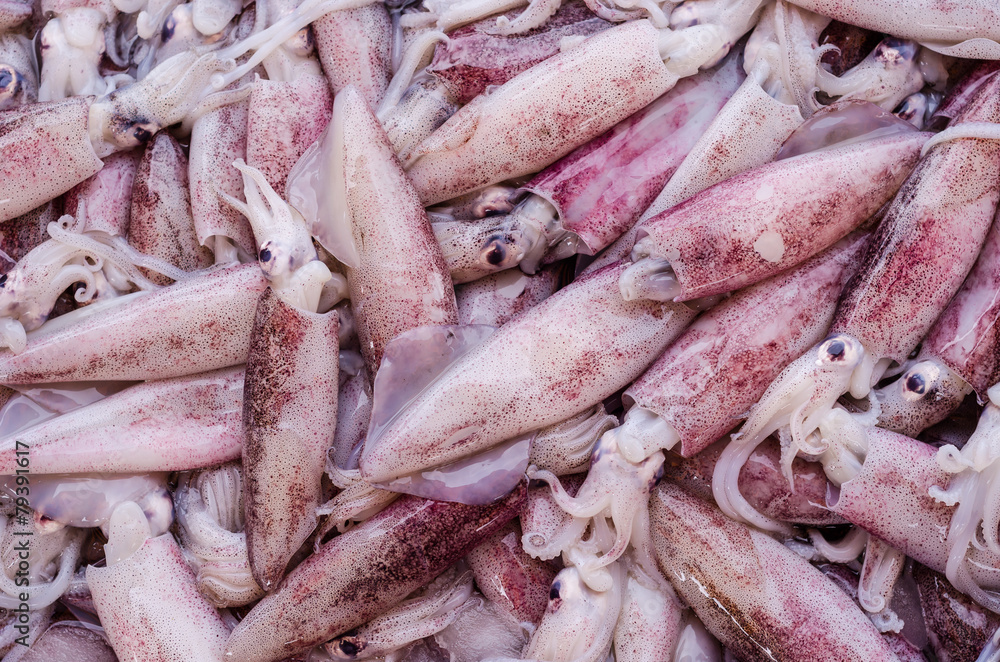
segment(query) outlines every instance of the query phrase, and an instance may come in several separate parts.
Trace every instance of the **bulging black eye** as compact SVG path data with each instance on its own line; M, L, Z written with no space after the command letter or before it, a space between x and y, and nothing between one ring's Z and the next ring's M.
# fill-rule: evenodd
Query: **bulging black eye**
M554 582L550 589L549 598L551 600L555 600L559 599L560 595L559 591L560 587L559 582Z
M7 281L8 277L7 274L2 274L4 275L0 275L0 287L3 287Z
M845 344L839 340L833 340L827 347L827 354L832 359L838 359L843 358L846 348Z
M341 651L350 656L356 655L359 651L359 647L354 643L348 640L342 640L340 643L340 647Z
M6 67L0 67L0 88L7 88L10 84L16 80L16 76Z
M906 380L905 387L911 392L919 394L924 394L926 387L926 383L924 377L921 375L916 373L909 376Z
M144 144L150 140L153 134L154 133L143 125L135 124L130 128L130 135L137 144Z
M259 260L265 263L270 261L272 257L272 254L270 250L266 248L262 248L259 253Z

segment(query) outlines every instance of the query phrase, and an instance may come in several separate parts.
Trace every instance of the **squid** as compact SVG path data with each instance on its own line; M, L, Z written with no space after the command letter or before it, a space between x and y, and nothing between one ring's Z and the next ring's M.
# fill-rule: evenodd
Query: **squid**
M663 473L664 453L680 441L682 455L692 456L728 429L787 360L793 357L797 347L806 347L825 332L841 289L850 274L849 266L865 246L867 238L860 234L791 272L742 291L702 316L623 394L623 401L631 405L621 426L605 433L595 449L587 478L576 497L567 496L552 473L534 470L528 474L551 484L556 502L575 518L594 518L595 527L610 516L616 533L615 545L598 558L583 559L572 545L564 549L575 561L589 586L597 590L606 590L608 577L599 570L622 555L630 541L636 550L637 560L649 574L655 572L649 550L648 519L644 505L653 486ZM798 319L794 324L768 325L768 320L793 318ZM715 361L728 369L714 370ZM770 352L781 352L771 359Z
M783 438L783 465L787 468L797 451L826 458L828 471L845 471L842 477L830 476L839 483L853 475L854 468L838 464L842 449L846 459L863 453L865 430L877 420L876 408L855 417L834 404L847 391L855 398L869 397L872 387L882 378L893 361L902 364L943 311L973 265L989 229L1000 192L998 162L996 142L964 139L933 147L903 185L880 224L858 271L842 295L830 329L831 335L790 364L768 388L717 465L714 491L724 512L741 520L751 516L758 527L774 528L765 518L755 517L731 485L746 451L783 426L789 427ZM956 119L956 123L976 121L1000 112L994 90L1000 83L995 77ZM967 176L981 168L987 173L983 178ZM928 245L936 246L932 256L925 253Z
M161 379L192 374L240 364L246 360L255 303L266 283L258 268L250 264L209 271L157 291L114 298L79 309L44 324L27 339L27 347L20 353L0 352L0 378L7 384L60 382L90 380L128 380ZM173 348L181 346L189 348L183 355L177 355Z
M734 55L719 68L680 81L670 92L542 171L520 189L527 196L506 216L490 216L479 223L460 221L433 224L439 241L451 245L449 265L455 283L468 282L491 272L518 265L527 273L534 273L542 261L552 261L579 253L595 255L631 226L658 193L719 110L741 82L742 72Z
M716 25L698 25L675 31L657 29L646 20L631 21L591 36L576 47L552 57L517 75L491 94L478 97L458 111L413 150L406 170L425 206L504 180L535 172L607 130L671 89L680 78L696 73L699 67L712 62L726 42L726 29ZM750 29L740 19L750 19L757 9L753 7L749 17L738 11L731 18L737 30ZM618 80L629 80L628 86L622 87Z
M565 4L542 25L528 36L494 34L495 18L489 17L449 32L447 41L437 45L431 62L402 94L398 103L384 109L380 114L391 143L403 162L407 162L413 149L461 107L494 85L502 85L515 76L544 60L559 53L564 39L581 39L608 28L610 24L589 11L582 2L574 1Z
M85 232L99 231L109 235L125 237L129 231L131 215L131 206L130 202L137 171L142 154L137 150L129 150L110 155L104 159L104 167L98 172L66 193L63 203L65 211L76 219L76 227Z
M989 388L1000 380L1000 338L995 324L1000 311L997 294L1000 282L1000 225L994 220L975 265L963 284L922 342L920 353L899 379L875 391L880 407L879 426L912 436L937 423L957 408L969 393L975 392L980 401L986 399Z
M738 656L750 659L768 655L777 659L800 657L805 650L815 660L854 659L896 661L896 657L870 621L834 583L792 551L765 534L723 517L721 512L666 481L653 493L649 510L658 565L680 596L690 605L709 631Z
M102 624L118 659L140 659L161 662L176 659L210 662L221 659L229 632L218 611L198 592L194 573L185 562L178 544L170 534L152 537L146 517L135 503L127 502L116 508L111 518L109 540L105 548L107 562L105 567L87 566L86 577Z
M4 30L0 38L0 110L8 110L38 101L38 80L32 60L31 41L18 30Z
M178 529L181 546L197 572L196 582L199 591L211 603L218 608L239 607L253 602L264 596L265 592L254 579L250 569L244 525L242 477L238 463L228 463L217 468L199 471L195 474L182 476L174 496Z
M6 435L0 441L0 474L16 474L18 453L27 446L32 471L39 473L133 473L192 470L240 458L243 440L241 425L244 381L242 368L230 368L198 375L142 383L95 402Z
M131 193L131 209L128 227L128 242L139 252L153 256L186 272L197 271L211 266L213 262L211 253L199 244L192 215L188 182L188 161L176 139L166 132L155 136L148 145L139 163ZM168 285L172 280L153 273L149 278L160 285Z
M618 264L576 281L487 337L445 369L409 403L392 403L393 411L373 410L373 419L386 423L370 427L360 462L361 473L370 483L383 483L464 458L565 419L600 402L636 378L690 322L696 312L681 304L622 300L615 290L624 267ZM489 390L480 388L483 373L493 376Z
M466 568L454 567L431 582L422 594L408 599L357 629L324 645L323 649L335 659L346 660L370 659L374 657L387 657L416 640L434 635L454 623L464 610L481 599L473 597L472 573Z
M40 33L41 61L41 78L38 90L38 101L57 101L76 95L103 95L115 89L115 82L102 76L99 66L105 51L105 25L111 22L119 12L110 0L96 0L92 2L68 3L47 1L42 6L42 11L56 13L55 17L46 22ZM124 79L131 83L132 78L125 74Z
M543 617L548 603L550 587L557 573L550 565L527 554L522 547L520 527L513 521L492 535L468 554L466 560L474 575L476 583L483 595L514 622L527 629L536 627Z
M337 93L352 84L373 108L378 108L388 87L392 72L392 24L387 10L380 2L368 6L326 14L311 25L316 52L333 93Z
M684 607L663 577L658 574L651 576L645 573L636 562L626 562L627 571L622 609L615 628L614 641L615 662L651 662L668 659L679 643Z
M244 505L250 565L257 583L267 592L276 588L290 559L317 526L316 509L322 501L321 480L336 427L338 378L339 318L335 311L318 314L322 291L330 281L340 281L318 257L303 218L276 193L259 170L237 161L234 165L244 174L246 205L230 197L229 202L249 219L259 246L257 253L260 267L270 284L257 302L248 354L243 403L244 444L243 449ZM285 481L286 489L276 490L270 487L276 479Z
M975 662L994 632L1000 627L1000 618L953 588L942 575L918 564L913 567L913 577L917 585L922 611L926 625L929 646L940 659Z
M379 615L449 567L514 517L524 500L525 490L523 486L490 506L474 506L425 500L418 497L404 496L358 527L333 539L289 573L277 590L264 597L234 629L226 644L225 659L259 662L278 660L324 642Z
M344 264L355 324L369 375L376 377L387 342L406 331L423 326L457 324L458 318L454 290L422 205L398 162L374 113L355 89L349 86L337 95L330 124L323 138L302 157L289 179L289 203L302 212L318 241Z
M93 627L72 622L63 621L51 624L32 644L28 652L20 658L20 662L47 662L63 659L83 659L89 662L116 662L117 658L102 630L97 632Z

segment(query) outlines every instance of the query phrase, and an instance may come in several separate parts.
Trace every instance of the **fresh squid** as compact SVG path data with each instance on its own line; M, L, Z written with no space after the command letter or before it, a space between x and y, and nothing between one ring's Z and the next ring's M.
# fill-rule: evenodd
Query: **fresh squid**
M372 414L387 423L370 429L360 461L362 476L376 484L457 460L545 426L553 424L596 404L636 378L692 320L695 311L681 304L623 300L616 293L617 281L625 267L614 265L571 284L521 316L516 317L456 361L398 413L376 411ZM477 388L483 371L508 377L507 386L496 380L488 391Z
M226 645L226 658L248 662L279 660L323 642L373 618L431 580L467 553L481 541L513 518L524 499L523 487L490 506L473 506L431 501L409 496L403 497L360 526L335 538L289 573L278 589L259 601L234 630Z
M832 660L850 659L893 662L897 659L873 625L837 586L803 559L767 535L725 518L721 512L666 481L653 493L650 509L654 543L659 565L680 596L692 607L702 622L728 648L746 659L785 659Z
M455 283L469 282L487 273L518 265L527 273L535 273L544 256L547 262L579 253L594 255L631 227L663 186L743 78L735 54L719 68L680 81L670 92L542 171L520 189L528 195L507 216L489 216L481 222L455 221L434 224L439 241L456 244L449 266Z
M993 141L962 139L933 147L903 185L880 224L858 271L843 293L830 329L831 335L786 368L751 411L750 416L717 465L715 493L722 509L732 517L753 517L756 526L773 527L765 518L755 517L735 490L730 489L741 457L765 437L787 425L783 446L783 463L787 468L797 451L823 457L828 471L844 471L839 483L856 473L849 458L865 451L864 429L875 422L877 410L854 416L834 404L847 391L855 398L866 398L893 361L902 364L934 323L971 269L992 222L1000 190L1000 145ZM956 120L957 125L995 116L1000 110L995 90L1000 83L994 76ZM936 246L932 254L926 254L929 245Z

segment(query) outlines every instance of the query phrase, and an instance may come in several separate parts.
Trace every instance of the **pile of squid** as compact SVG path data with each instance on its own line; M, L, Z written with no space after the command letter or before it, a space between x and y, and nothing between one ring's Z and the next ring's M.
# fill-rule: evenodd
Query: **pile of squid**
M0 662L319 662L333 660L396 662L1000 662L1000 57L1000 6L993 0L38 0L0 0Z

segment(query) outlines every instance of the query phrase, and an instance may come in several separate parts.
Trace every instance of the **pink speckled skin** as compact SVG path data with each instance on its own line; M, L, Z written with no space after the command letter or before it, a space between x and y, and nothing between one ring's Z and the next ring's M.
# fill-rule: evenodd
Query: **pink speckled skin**
M575 282L509 322L451 366L376 435L370 430L360 463L362 475L373 482L385 481L423 469L441 466L451 461L488 449L501 442L563 420L602 401L636 378L679 334L696 314L687 305L643 300L626 302L619 295L617 281L625 266L614 265Z
M219 613L197 589L195 574L186 563L179 546L170 533L147 539L135 553L110 567L88 566L86 576L101 622L119 660L142 660L146 662L212 662L221 660L229 632Z
M126 236L130 225L130 200L134 181L142 150L137 149L113 154L104 159L104 167L97 173L67 192L64 201L64 209L79 220L82 212L86 219L83 231L101 231L113 236ZM85 208L81 209L81 203Z
M652 537L659 567L683 600L691 606L710 632L741 660L781 662L843 662L849 659L870 662L896 662L897 658L862 611L833 582L797 554L765 534L725 517L719 510L666 481L652 493L650 505Z
M891 546L936 571L944 573L948 557L947 535L955 507L946 505L930 496L929 489L936 485L946 490L953 476L942 471L936 461L936 448L900 434L879 428L867 429L869 450L859 475L841 485L839 492L828 495L827 504L834 512L885 541ZM985 549L971 547L968 568L975 582L985 588L1000 588L1000 559Z
M103 163L94 151L88 131L89 113L92 97L73 97L63 101L31 104L0 114L0 221L5 221L21 215L64 193L101 170Z
M1000 40L1000 6L991 0L911 0L904 4L889 0L792 0L793 4L843 22L903 38L926 42L952 43L977 38ZM987 57L969 53L962 57Z
M350 85L355 86L367 102L374 108L381 102L391 77L391 57L392 25L384 3L375 3L364 7L328 13L312 24L316 50L330 85L335 93Z
M29 18L32 14L32 3L21 0L5 0L0 3L0 30L5 32L17 26Z
M785 366L825 336L843 285L851 275L852 266L867 243L868 235L854 234L796 268L741 291L702 315L624 394L625 400L652 411L672 425L680 437L682 456L692 457L735 426L738 420L760 397Z
M923 342L921 353L937 357L973 387L981 400L986 400L986 391L1000 380L1000 223L994 220L975 265L959 290Z
M243 397L243 369L230 368L199 375L154 381L136 385L92 404L47 420L0 441L0 465L7 474L15 474L17 442L29 445L32 469L38 473L78 473L82 472L131 473L191 470L239 458L243 443L241 421Z
M812 526L829 526L847 523L844 519L820 504L824 504L829 482L820 464L796 458L791 466L796 490L792 492L780 466L780 448L777 441L769 437L754 451L740 470L738 485L740 492L756 510L775 520ZM665 476L700 498L712 502L712 477L716 463L729 441L727 435L688 460L674 453L667 453L664 465Z
M61 200L57 199L28 212L23 215L5 222L0 222L0 249L14 261L18 261L34 248L48 238L47 231L48 223L58 220L61 215Z
M648 236L655 242L656 254L669 260L683 291L678 300L688 300L740 289L798 264L843 237L886 204L917 162L919 151L930 134L912 133L811 153L765 165L726 180L647 221L639 228L638 237Z
M560 52L560 42L565 37L588 36L609 28L611 24L592 13L582 1L566 2L541 26L520 34L507 36L489 33L496 27L497 16L492 16L449 32L449 42L437 45L432 62L426 70L444 83L459 105L464 105L491 86L501 85L527 69ZM513 11L503 15L513 18L520 11Z
M333 441L337 418L338 382L339 318L336 311L320 314L304 311L289 305L268 288L261 296L257 308L248 356L243 405L244 444L243 449L243 499L250 566L255 580L266 591L273 590L283 577L289 560L314 530L318 521L315 511L323 500L321 480L325 470L327 451Z
M549 265L533 275L528 275L517 269L508 269L455 287L460 324L480 324L499 327L543 301L554 293L558 288L562 277L560 265Z
M748 77L721 110L678 168L657 197L642 214L637 224L606 249L587 270L592 271L627 257L631 251L640 227L648 220L715 184L771 161L788 136L804 121L797 106L780 102L767 94L754 77Z
M332 113L333 96L326 78L321 75L303 74L291 81L256 80L250 98L246 144L246 163L260 170L276 192L283 196L289 172L308 147L320 137L328 124Z
M385 346L393 338L405 331L422 326L456 324L459 317L451 277L422 205L402 168L376 116L356 90L349 88L342 91L344 114L345 171L348 175L347 202L353 222L352 231L360 259L359 268L345 268L361 350L370 375L377 373Z
M516 515L525 497L524 483L510 494L489 506L470 506L404 496L359 526L335 538L289 573L277 591L263 598L233 631L226 645L226 659L242 662L271 662L328 640L381 614L452 565Z
M856 274L844 290L830 333L845 333L859 340L876 360L887 357L902 363L925 335L965 280L979 253L994 217L1000 192L1000 143L992 140L964 139L937 145L924 157L902 187L879 225ZM1000 122L1000 76L994 76L950 126L973 121Z
M577 234L584 243L581 252L592 255L603 249L631 227L659 194L668 180L729 98L737 89L745 76L738 57L732 56L720 68L681 80L672 90L605 133L573 151L535 176L524 188L546 199L557 209L563 228Z
M940 660L947 662L976 662L983 647L1000 625L1000 618L955 589L944 576L917 563L913 569L913 576L917 586L930 646Z
M189 176L192 213L199 242L203 245L213 236L229 237L248 254L256 255L257 246L248 220L218 196L216 192L227 194L243 201L243 179L238 170L232 166L234 160L247 157L246 148L249 99L218 108L200 117L194 124L190 138L189 159Z
M213 271L149 294L139 296L75 323L67 323L65 316L51 321L47 328L32 334L25 351L16 355L7 350L0 353L0 382L8 384L100 380L147 380L189 375L243 363L246 359L257 298L267 284L257 264L248 264Z
M185 271L194 271L210 266L213 262L211 252L199 244L192 216L188 180L188 161L176 139L166 131L157 134L147 146L135 174L135 181L125 199L131 198L130 222L128 233L128 243L141 252L161 259ZM169 277L151 273L147 275L156 284L167 285L173 282ZM108 163L97 178L110 168ZM90 229L90 218L88 212L88 229Z
M652 102L673 86L677 78L665 67L657 48L659 32L646 20L632 21L593 35L580 45L543 61L510 80L489 95L481 95L458 111L416 148L411 156L417 159L407 170L423 203L430 205L497 182L538 171Z
M529 556L522 547L520 526L512 522L492 535L470 553L466 559L474 573L476 583L483 595L519 623L528 622L538 626L548 604L550 587L556 575L555 570L547 563Z

